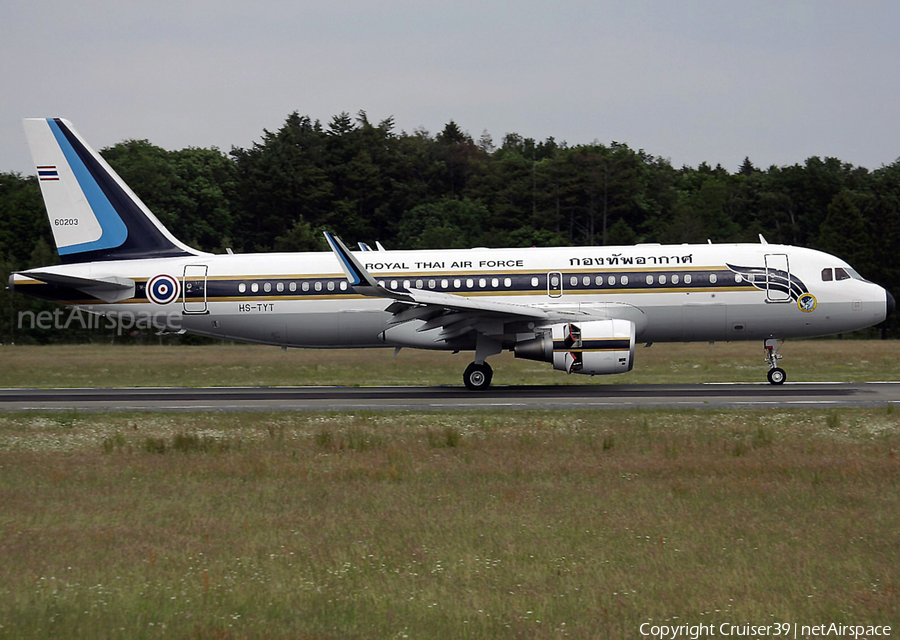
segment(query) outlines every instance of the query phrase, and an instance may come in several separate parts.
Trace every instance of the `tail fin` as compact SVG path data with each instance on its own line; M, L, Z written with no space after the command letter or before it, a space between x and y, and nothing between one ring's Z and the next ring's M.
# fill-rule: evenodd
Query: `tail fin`
M56 246L63 263L183 256L202 254L177 240L160 222L102 158L84 142L69 122L61 119L25 119L24 127L36 168Z

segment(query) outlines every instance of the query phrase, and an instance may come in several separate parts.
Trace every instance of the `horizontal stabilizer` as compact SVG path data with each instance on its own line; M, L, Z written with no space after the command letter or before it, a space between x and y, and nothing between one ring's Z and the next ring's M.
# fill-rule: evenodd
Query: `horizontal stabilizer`
M110 276L98 278L87 278L76 276L32 270L20 274L49 284L73 288L108 303L112 303L134 298L136 283L131 279L114 276Z

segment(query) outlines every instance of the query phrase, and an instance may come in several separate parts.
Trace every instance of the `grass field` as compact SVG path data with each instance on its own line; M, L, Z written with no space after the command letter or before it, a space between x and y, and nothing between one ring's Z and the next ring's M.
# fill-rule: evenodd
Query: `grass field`
M254 345L178 346L119 346L97 345L57 346L5 346L0 346L0 387L218 386L271 385L462 385L462 373L473 354L404 350L395 357L390 349L356 350L288 350ZM495 384L595 384L764 381L767 368L761 342L746 343L656 344L649 348L637 347L633 372L614 376L569 376L545 363L516 360L508 352L491 358ZM787 342L781 350L789 381L855 381L896 380L900 374L900 341L856 340L808 340Z
M209 638L640 638L640 623L691 624L900 624L900 412L886 410L681 412L659 411L319 414L300 413L128 414L3 414L0 423L0 637Z
M640 624L889 624L900 629L900 411L890 406L876 409L729 411L616 410L574 411L319 413L71 413L0 413L0 638L500 638L640 638ZM313 384L457 384L469 356L425 353L289 351L225 345L212 347L1 347L0 386L95 386ZM634 373L606 378L567 376L538 363L493 358L496 384L546 384L762 380L765 370L758 344L678 345L639 349ZM797 341L782 349L791 380L897 380L898 342Z

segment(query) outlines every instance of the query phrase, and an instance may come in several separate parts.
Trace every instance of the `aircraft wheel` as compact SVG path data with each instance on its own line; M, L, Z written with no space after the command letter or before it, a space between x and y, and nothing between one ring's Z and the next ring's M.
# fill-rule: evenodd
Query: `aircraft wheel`
M771 384L776 385L780 385L784 383L787 377L786 373L783 369L775 367L770 369L767 375L768 380Z
M487 389L490 386L493 374L492 369L487 363L479 364L472 362L466 369L463 376L465 385L469 390L478 391Z

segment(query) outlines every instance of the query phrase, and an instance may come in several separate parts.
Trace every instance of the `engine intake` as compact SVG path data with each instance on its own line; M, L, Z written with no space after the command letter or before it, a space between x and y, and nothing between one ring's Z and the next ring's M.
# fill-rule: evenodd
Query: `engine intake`
M515 357L552 363L555 369L573 373L596 375L623 373L632 370L635 341L635 325L631 321L618 319L551 325L550 332L536 338L515 345Z

